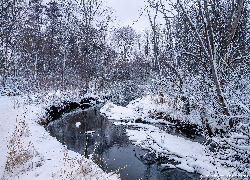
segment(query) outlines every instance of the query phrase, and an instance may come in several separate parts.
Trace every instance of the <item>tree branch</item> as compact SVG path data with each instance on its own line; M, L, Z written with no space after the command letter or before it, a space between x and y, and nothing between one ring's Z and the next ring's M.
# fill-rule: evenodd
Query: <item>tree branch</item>
M239 0L238 6L238 10L237 15L235 19L233 24L231 34L230 32L229 38L227 44L228 47L231 43L236 32L237 28L239 24L240 18L241 20L242 11L244 6L245 0Z
M214 39L212 29L211 23L208 10L207 0L204 0L205 16L206 14L207 23L208 27L209 39L209 46L212 56L214 56Z
M202 49L205 54L205 56L210 57L208 52L207 51L201 38L198 32L196 27L194 25L192 21L188 15L184 8L180 2L180 0L177 0L177 2L179 5L184 15L187 20L187 21L191 27L191 28L194 32L199 43Z

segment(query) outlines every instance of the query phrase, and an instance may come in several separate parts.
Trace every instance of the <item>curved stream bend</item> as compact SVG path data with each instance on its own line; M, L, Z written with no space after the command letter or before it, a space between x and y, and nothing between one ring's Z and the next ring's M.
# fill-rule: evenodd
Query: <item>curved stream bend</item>
M94 152L93 159L103 170L109 172L118 170L122 179L156 179L160 180L167 179L200 179L198 174L190 173L184 171L177 168L175 169L166 169L159 164L162 163L167 163L168 159L156 159L155 155L147 150L143 150L139 147L133 145L126 134L126 128L131 128L123 125L114 125L105 117L100 114L100 108L95 107L82 111L74 112L49 123L47 128L52 136L58 138L56 139L66 145L68 149L79 153L87 157Z

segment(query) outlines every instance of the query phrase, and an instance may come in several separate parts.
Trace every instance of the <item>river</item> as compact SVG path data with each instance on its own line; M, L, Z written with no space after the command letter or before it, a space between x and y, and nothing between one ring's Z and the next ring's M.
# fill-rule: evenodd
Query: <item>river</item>
M100 107L95 107L84 110L77 110L49 123L46 127L50 134L63 144L67 146L68 149L79 153L88 158L92 158L92 160L106 172L115 172L120 174L121 179L125 180L140 179L146 180L185 179L200 179L200 174L190 173L177 168L171 169L167 169L160 164L165 163L169 163L169 159L157 159L154 153L151 152L138 146L133 145L126 133L126 129L134 128L132 126L124 125L115 125L100 113Z

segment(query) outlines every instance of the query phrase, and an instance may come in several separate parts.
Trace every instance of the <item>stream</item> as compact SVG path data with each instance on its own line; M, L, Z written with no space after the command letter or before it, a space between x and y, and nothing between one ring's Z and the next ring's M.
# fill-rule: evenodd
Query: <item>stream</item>
M101 168L106 172L116 171L119 173L122 180L143 179L147 180L183 179L200 179L200 174L190 173L177 168L173 169L166 169L160 165L163 163L168 163L167 159L160 160L155 158L155 154L138 146L133 145L126 133L126 129L133 128L133 127L122 125L115 125L100 113L100 107L95 107L84 110L77 110L74 112L69 113L58 119L49 123L46 128L50 133L50 135L57 138L57 140L66 145L68 149L79 153L88 158L92 154L92 160Z

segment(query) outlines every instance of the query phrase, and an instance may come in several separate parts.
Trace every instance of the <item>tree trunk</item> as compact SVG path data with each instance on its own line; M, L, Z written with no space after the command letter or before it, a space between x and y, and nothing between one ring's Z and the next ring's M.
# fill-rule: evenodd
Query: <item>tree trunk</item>
M224 114L228 116L229 118L229 124L231 129L233 126L233 122L231 118L230 119L230 114L225 102L225 99L223 98L221 89L215 67L214 62L214 57L215 57L213 37L211 24L208 9L207 1L205 0L204 1L204 6L206 18L206 22L204 19L203 14L201 14L204 25L207 44L207 46L204 44L199 34L197 29L194 25L184 8L180 2L180 0L176 0L179 5L193 32L194 32L195 36L199 43L201 47L201 48L208 60L212 71L213 80L215 84L217 95L218 101L223 110ZM239 3L239 6L237 15L234 21L234 22L227 46L232 42L232 39L235 33L240 20L241 14L245 0L241 0ZM200 12L202 12L200 3L199 1L199 6Z

